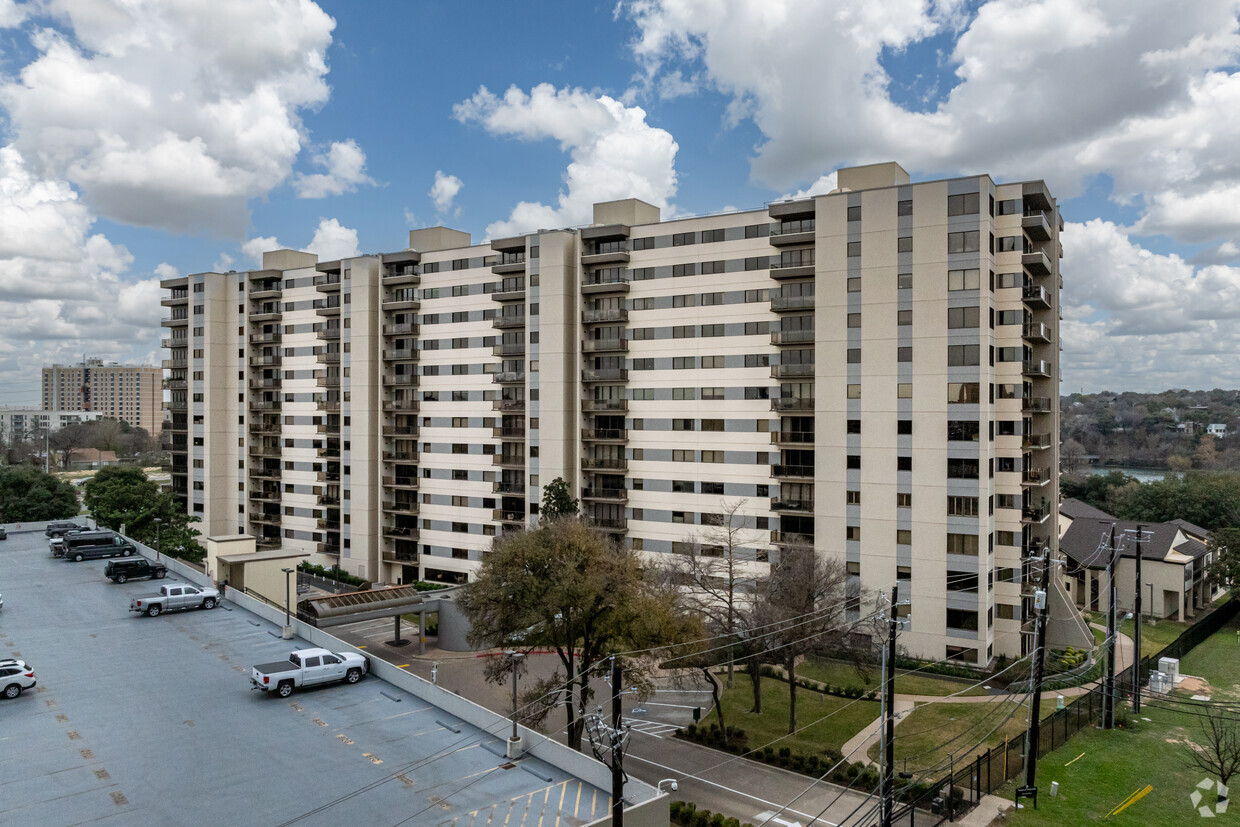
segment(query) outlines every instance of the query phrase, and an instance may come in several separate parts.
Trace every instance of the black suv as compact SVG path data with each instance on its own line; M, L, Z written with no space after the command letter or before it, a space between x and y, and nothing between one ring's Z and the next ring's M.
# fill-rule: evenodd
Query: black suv
M70 521L57 521L53 522L49 522L45 529L45 536L49 538L60 537L69 532L82 530L82 526Z
M128 559L110 560L105 567L104 575L117 583L124 583L129 579L148 577L152 579L163 579L167 573L166 567L160 564L151 562L142 557Z

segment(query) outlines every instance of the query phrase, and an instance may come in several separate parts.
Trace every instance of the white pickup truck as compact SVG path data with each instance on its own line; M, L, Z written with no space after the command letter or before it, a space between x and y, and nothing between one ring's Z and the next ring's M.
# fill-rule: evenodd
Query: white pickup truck
M188 585L162 585L157 593L139 595L132 598L129 611L143 613L150 617L155 617L165 611L172 611L196 608L213 609L219 601L219 591L210 587L200 588Z
M274 691L280 698L288 697L296 688L345 681L351 684L359 681L369 671L369 660L363 656L353 653L334 653L318 647L291 652L287 660L256 665L252 668L251 688L269 692Z

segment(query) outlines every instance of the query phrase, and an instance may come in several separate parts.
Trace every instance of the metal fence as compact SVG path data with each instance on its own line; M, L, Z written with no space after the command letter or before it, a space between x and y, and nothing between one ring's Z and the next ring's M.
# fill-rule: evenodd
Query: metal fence
M893 813L893 824L905 824L923 827L953 820L971 810L984 795L991 794L1024 771L1025 737L1021 736L989 749L959 766L954 767L942 778L912 800L896 807ZM1038 752L1040 758L1062 746L1080 730L1101 723L1105 705L1105 688L1100 684L1043 718L1040 726ZM1144 686L1160 657L1181 658L1240 614L1240 599L1232 599L1190 627L1157 654L1143 658L1138 666L1139 684ZM1116 674L1114 703L1117 711L1129 699L1134 688L1132 665Z

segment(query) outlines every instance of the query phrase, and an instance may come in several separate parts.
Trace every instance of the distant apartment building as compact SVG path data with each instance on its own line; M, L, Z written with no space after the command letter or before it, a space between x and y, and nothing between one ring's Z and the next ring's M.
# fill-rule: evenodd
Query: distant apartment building
M160 367L106 363L98 359L87 359L81 364L44 367L42 373L42 406L45 411L91 411L102 417L116 419L144 429L153 437L160 437L163 420L162 373Z
M562 476L597 525L654 559L706 545L728 503L742 502L746 565L759 576L789 543L805 543L841 561L867 596L898 587L911 623L899 640L913 654L982 664L1029 650L1032 610L1031 557L1056 546L1060 216L1042 181L998 184L986 175L916 183L895 163L840 170L838 191L752 211L663 221L658 208L633 199L596 205L591 227L540 231L474 246L467 234L443 228L411 231L408 250L327 262L289 250L268 252L259 271L197 274L166 281L173 483L207 534L252 533L262 545L310 550L317 560L377 581L467 581L497 536L536 521L541 486Z
M0 406L0 442L20 441L42 438L44 429L54 433L67 425L98 419L101 415L96 412L52 410L41 410L37 408L10 406Z

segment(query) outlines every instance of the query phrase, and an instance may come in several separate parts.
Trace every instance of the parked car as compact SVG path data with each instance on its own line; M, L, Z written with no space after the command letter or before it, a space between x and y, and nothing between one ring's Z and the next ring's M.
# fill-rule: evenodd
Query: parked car
M49 538L62 536L68 532L81 530L83 527L72 521L54 521L49 523L45 528L45 536Z
M24 690L34 688L38 682L32 667L22 661L14 661L6 665L0 661L0 695L7 699L17 698Z
M114 556L132 556L136 550L135 546L113 531L83 531L67 533L63 538L64 548L63 555L65 559L77 562L87 559L96 559Z
M0 540L7 540L7 531L4 527L0 527Z
M163 564L153 563L141 557L136 557L129 559L111 560L106 564L104 575L119 584L127 582L127 580L140 578L163 579L167 573L167 569Z
M287 660L256 665L252 668L251 689L273 692L282 698L290 696L295 688L344 681L351 684L359 681L369 670L369 660L363 656L353 653L334 653L318 647L291 652Z
M162 585L157 593L136 596L131 600L130 611L142 613L153 618L164 612L197 608L212 609L217 605L219 598L219 591L210 587L200 588L188 585Z

